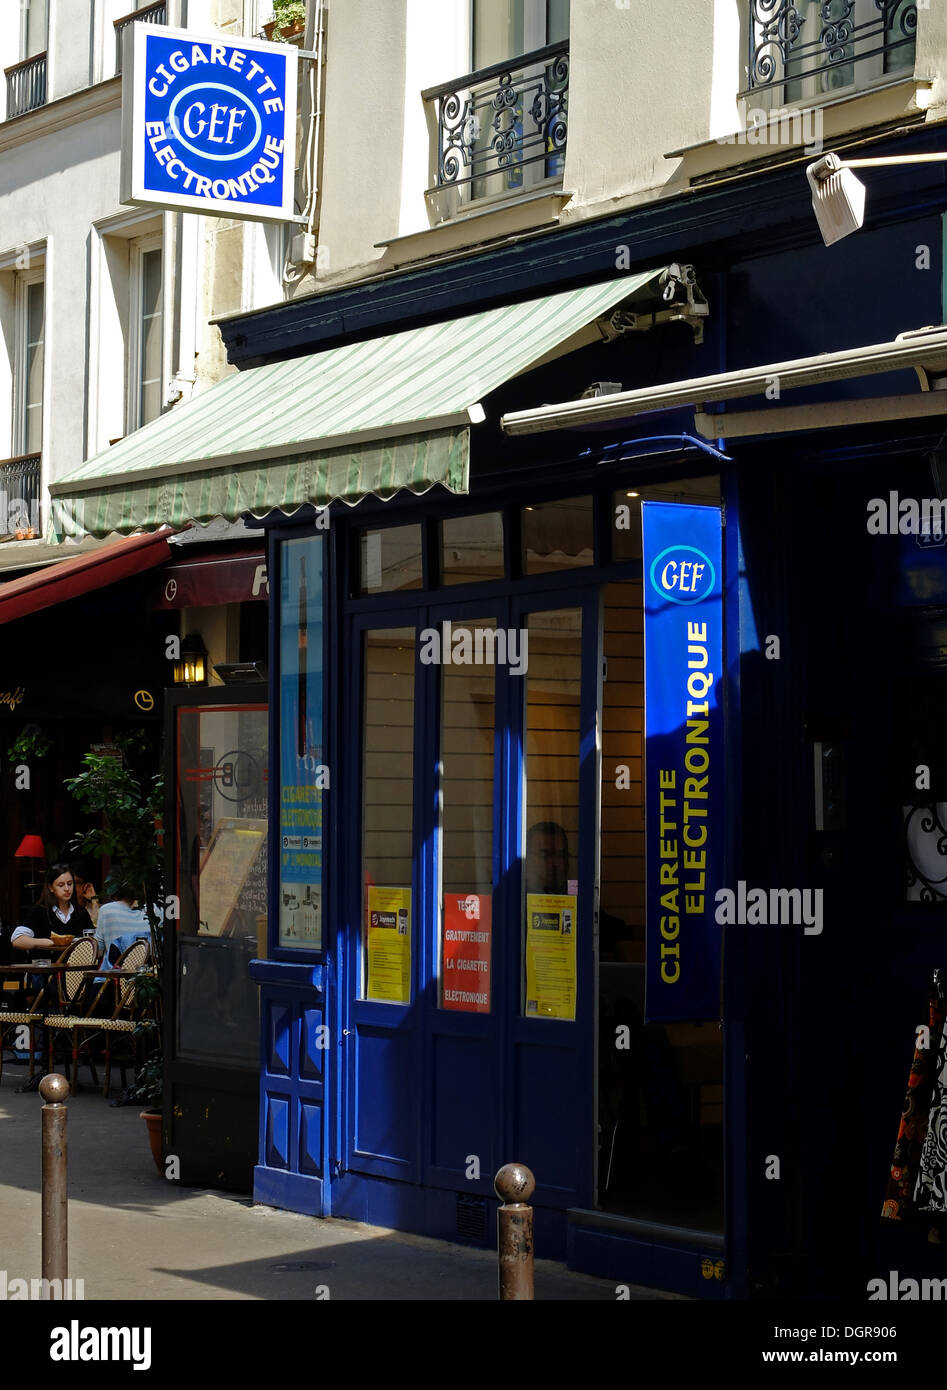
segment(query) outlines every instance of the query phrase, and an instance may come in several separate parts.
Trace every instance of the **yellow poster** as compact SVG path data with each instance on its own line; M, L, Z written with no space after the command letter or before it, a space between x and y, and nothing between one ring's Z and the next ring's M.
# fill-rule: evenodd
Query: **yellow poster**
M532 1017L547 1017L575 1020L576 994L576 895L526 894L526 1015Z
M366 999L410 1004L411 960L411 892L410 888L370 886L368 890L367 915L367 970Z

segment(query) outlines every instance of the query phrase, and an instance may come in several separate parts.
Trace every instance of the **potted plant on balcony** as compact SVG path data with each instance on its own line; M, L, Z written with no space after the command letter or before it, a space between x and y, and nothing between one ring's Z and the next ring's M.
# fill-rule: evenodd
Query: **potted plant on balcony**
M273 20L263 26L265 36L268 40L278 42L287 42L304 31L306 19L306 6L303 0L275 0Z

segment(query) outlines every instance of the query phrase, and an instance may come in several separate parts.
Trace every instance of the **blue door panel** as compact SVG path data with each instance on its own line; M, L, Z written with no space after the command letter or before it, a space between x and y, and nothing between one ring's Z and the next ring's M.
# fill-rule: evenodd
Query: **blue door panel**
M266 1094L265 1141L265 1152L264 1157L266 1166L284 1169L289 1167L289 1153L290 1099L286 1096Z
M288 1075L290 1066L292 1018L293 1010L290 1004L283 1004L270 1000L265 1010L264 1033L267 1043L267 1069L271 1074Z
M326 1049L325 1011L321 1008L303 1008L300 1017L299 1063L299 1075L305 1080L320 1083L324 1082L324 1073Z
M382 1030L363 1025L358 1031L357 1058L358 1083L355 1101L355 1122L354 1147L360 1158L370 1156L416 1169L417 1093L415 1059L415 1038L412 1032L401 1030Z
M465 1171L468 1165L468 1156L478 1156L481 1172L495 1171L494 1137L496 1100L491 1071L492 1048L487 1038L476 1039L435 1034L433 1042L431 1106L434 1122L431 1133L432 1149L430 1160L434 1165L454 1172L457 1182L466 1184Z
M299 1141L297 1155L297 1166L300 1173L323 1178L322 1129L322 1104L302 1099L299 1103L298 1124Z
M527 1164L533 1170L538 1190L555 1195L556 1204L576 1202L580 1179L580 1164L583 1152L588 1150L590 1138L571 1121L580 1082L578 1052L560 1047L521 1045L516 1046L513 1079L514 1121L514 1146L516 1160Z

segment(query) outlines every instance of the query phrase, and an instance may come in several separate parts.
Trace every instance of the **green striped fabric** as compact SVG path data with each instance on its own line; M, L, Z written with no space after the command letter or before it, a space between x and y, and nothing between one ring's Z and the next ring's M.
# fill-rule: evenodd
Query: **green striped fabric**
M160 417L52 484L51 526L55 536L102 535L252 513L261 516L276 508L289 512L309 502L320 506L338 498L353 503L371 492L386 499L403 487L418 494L438 483L459 494L468 490L469 438L466 412L492 391L548 354L660 273L651 271L597 284L239 372Z

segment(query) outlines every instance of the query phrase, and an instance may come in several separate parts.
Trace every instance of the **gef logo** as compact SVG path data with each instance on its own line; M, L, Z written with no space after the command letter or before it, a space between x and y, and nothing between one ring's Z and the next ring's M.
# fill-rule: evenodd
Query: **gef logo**
M656 592L669 601L685 605L696 604L713 592L716 581L716 572L713 563L705 553L695 547L683 544L670 547L661 552L653 561L650 568L650 581Z
M123 87L122 201L261 220L287 221L293 217L297 53L293 45L276 45L252 39L232 40L218 33L211 38L146 23L130 24L125 42L132 47Z

